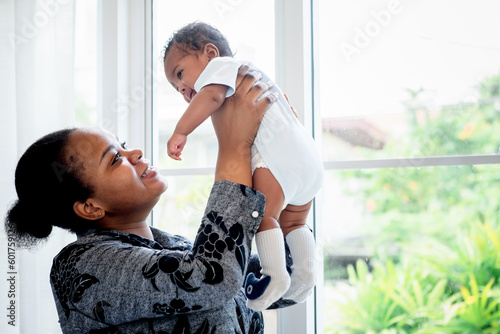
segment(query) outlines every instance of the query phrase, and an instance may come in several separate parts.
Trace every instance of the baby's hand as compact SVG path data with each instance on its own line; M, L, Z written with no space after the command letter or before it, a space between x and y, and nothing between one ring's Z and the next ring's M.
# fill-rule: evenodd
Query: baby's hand
M187 136L182 134L176 133L174 133L169 140L167 144L167 152L169 156L173 159L178 160L182 160L180 157L182 151L184 146L185 146L187 140Z

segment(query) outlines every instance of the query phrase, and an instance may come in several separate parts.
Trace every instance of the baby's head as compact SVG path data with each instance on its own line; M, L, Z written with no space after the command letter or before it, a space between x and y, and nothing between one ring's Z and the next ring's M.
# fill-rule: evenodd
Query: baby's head
M213 44L218 48L220 56L234 56L230 48L227 40L219 30L212 26L206 23L195 21L183 27L172 35L165 46L163 52L163 60L165 61L167 54L173 49L177 48L182 52L187 54L202 53L205 45L209 43Z
M208 24L198 21L189 24L180 29L171 36L163 50L163 58L165 74L168 80L176 90L184 96L185 100L189 103L196 92L194 90L194 84L211 59L221 56L234 56L226 39L220 31Z

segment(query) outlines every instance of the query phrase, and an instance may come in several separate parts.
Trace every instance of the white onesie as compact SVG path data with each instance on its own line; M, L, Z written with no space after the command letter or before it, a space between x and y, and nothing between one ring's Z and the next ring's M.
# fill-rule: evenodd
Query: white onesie
M268 167L279 183L283 191L285 200L284 205L290 204L299 206L306 204L313 199L322 185L323 179L323 168L321 160L313 139L294 115L279 87L274 86L268 94L275 91L279 93L279 99L266 112L261 123L252 148L252 170L259 167ZM206 85L217 84L228 86L226 97L230 96L234 93L237 74L239 67L246 62L229 57L218 57L211 60L196 82L194 88L197 93ZM266 82L270 80L268 76L258 69L254 69L263 74L262 81ZM259 153L264 164L259 163Z

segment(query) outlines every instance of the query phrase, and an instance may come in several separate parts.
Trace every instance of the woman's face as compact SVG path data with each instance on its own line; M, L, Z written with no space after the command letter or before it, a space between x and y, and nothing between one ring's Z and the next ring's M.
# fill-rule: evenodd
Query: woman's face
M108 132L97 130L84 130L78 129L71 134L67 148L67 154L70 160L72 156L75 161L83 167L82 175L84 182L89 184L93 187L94 193L91 198L98 206L105 210L107 217L120 216L145 219L159 199L160 195L167 189L167 181L158 173L158 169L151 166L149 160L143 159L143 153L140 149L130 150L113 135Z

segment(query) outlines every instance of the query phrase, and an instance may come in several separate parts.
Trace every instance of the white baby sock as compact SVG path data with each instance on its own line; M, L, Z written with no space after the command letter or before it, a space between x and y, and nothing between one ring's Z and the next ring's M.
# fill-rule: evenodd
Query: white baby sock
M280 228L276 228L256 233L255 240L258 254L260 259L261 266L262 280L266 275L271 278L268 286L259 297L247 300L247 307L256 310L265 310L273 303L279 299L288 289L290 285L290 276L286 269L285 250L283 234ZM248 292L249 288L247 285L247 296L249 296Z
M287 292L283 296L284 299L289 299L299 303L304 301L312 291L316 283L316 260L315 241L312 233L305 225L304 227L296 229L288 233L286 239L290 252L293 261L291 279L291 285Z

